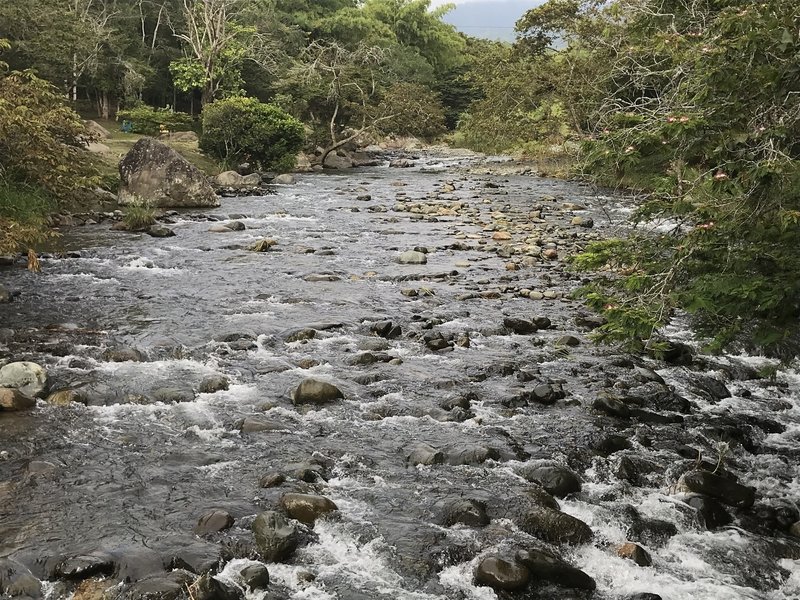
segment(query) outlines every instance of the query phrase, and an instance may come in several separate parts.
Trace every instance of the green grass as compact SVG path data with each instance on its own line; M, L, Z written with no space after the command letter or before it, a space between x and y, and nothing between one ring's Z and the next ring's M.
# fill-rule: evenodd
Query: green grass
M129 231L140 231L148 228L155 224L156 210L143 201L142 203L132 204L127 207L123 220L126 226Z

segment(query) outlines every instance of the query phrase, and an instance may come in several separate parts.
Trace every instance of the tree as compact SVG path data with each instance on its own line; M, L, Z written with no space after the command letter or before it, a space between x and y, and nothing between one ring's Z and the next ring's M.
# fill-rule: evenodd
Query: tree
M390 113L377 115L371 103L377 92L376 70L385 62L385 54L380 47L361 45L352 51L335 42L324 42L314 41L307 47L301 73L306 85L317 85L325 91L325 104L329 114L327 118L330 143L323 152L320 161L323 166L329 154L393 117ZM359 124L351 126L350 120Z
M241 71L243 62L247 60L254 62L264 69L270 69L275 67L274 48L270 40L254 26L247 24L250 13L254 8L254 0L182 0L182 29L174 29L174 36L185 43L188 56L169 65L177 86L185 92L198 87L202 92L202 101L204 105L213 101L222 90L238 94L242 84Z
M800 48L796 3L790 0L771 0L756 4L739 0L706 3L616 2L608 16L624 24L624 38L609 38L617 55L607 72L606 94L595 110L592 140L587 144L586 171L602 181L641 189L634 222L640 226L630 238L596 244L577 262L581 267L610 269L599 283L584 292L590 303L606 315L609 323L599 330L599 337L642 345L679 310L689 312L701 332L711 337L710 349L733 347L757 348L785 358L797 355L800 343L800 143ZM655 232L651 224L662 223Z
M206 106L203 112L203 131L200 140L200 147L215 157L229 164L233 161L252 162L262 168L281 172L290 170L294 167L296 155L302 148L305 140L303 124L278 107L273 105L262 103L252 98L235 97L215 102Z

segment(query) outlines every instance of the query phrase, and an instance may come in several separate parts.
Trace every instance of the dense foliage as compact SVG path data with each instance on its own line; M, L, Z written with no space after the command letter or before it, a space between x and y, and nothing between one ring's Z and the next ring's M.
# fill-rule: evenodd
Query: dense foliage
M142 104L138 104L131 108L118 111L117 119L121 121L128 121L130 125L130 132L154 136L165 130L172 132L179 131L190 131L193 126L193 119L191 115L166 108L155 108Z
M302 123L277 106L263 103L251 98L234 97L207 105L203 112L203 128L199 147L231 166L235 162L249 162L262 168L281 172L289 170L294 167L296 155L302 149L304 142L304 129Z
M597 243L576 261L579 268L604 269L605 277L582 293L609 320L597 337L641 347L678 312L690 313L699 329L710 336L712 350L732 346L758 348L783 356L796 356L800 337L800 147L800 14L791 0L754 3L741 0L709 0L694 3L621 0L610 3L569 0L552 0L528 13L518 24L522 34L511 61L494 79L509 79L503 89L511 90L526 62L537 67L529 81L541 80L550 68L556 75L550 86L513 94L521 103L513 110L499 102L484 103L474 121L509 118L516 124L503 142L514 145L513 133L545 139L549 128L536 132L530 119L559 105L563 110L563 138L583 141L583 172L602 183L639 190L634 220L637 227L631 237ZM561 49L553 50L554 40L560 40Z

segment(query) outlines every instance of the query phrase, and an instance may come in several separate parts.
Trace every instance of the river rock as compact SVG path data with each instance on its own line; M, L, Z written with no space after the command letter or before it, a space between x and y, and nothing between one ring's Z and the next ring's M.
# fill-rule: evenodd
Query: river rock
M336 400L344 398L342 391L334 385L327 382L310 378L303 381L294 391L291 398L294 405L307 404L320 405L332 402Z
M597 588L594 579L581 570L571 566L559 557L547 551L539 549L517 551L516 560L527 568L531 574L533 580L542 580L551 582L562 587L574 589L593 590Z
M239 573L239 578L246 587L252 590L266 589L270 581L269 572L267 566L261 563L250 563L241 569Z
M300 535L296 528L280 513L273 511L267 511L258 515L254 521L252 527L259 552L263 560L267 562L279 562L289 557L299 545Z
M191 600L244 600L244 594L242 590L236 586L232 585L213 576L209 573L204 573L188 588Z
M121 348L107 349L103 354L103 359L109 362L141 362L145 360L145 355L140 351L136 349L128 347L119 347Z
M156 238L162 238L173 237L177 234L173 230L161 225L152 225L145 233L150 236Z
M743 485L721 476L703 470L695 470L683 475L678 482L678 488L712 497L727 505L737 508L748 508L754 505L755 499L755 488Z
M523 319L511 317L504 318L504 326L516 334L523 335L527 335L535 333L538 331L538 327L531 321Z
M226 188L232 188L238 190L250 190L259 186L261 182L261 178L258 173L254 173L247 175L241 175L235 171L226 171L216 176L215 181L218 186Z
M593 537L593 532L586 523L566 513L542 507L538 507L517 518L517 524L519 528L527 533L545 541L555 544L566 544L576 545L589 542Z
M75 580L82 580L100 574L112 574L114 567L113 559L108 555L100 553L93 554L69 556L61 557L54 566L52 575L57 578Z
M613 417L624 419L630 418L631 412L628 406L621 400L609 394L601 393L594 401L592 405L594 409Z
M448 527L458 524L465 525L469 527L482 527L489 524L490 520L486 511L486 504L482 501L471 499L457 499L446 504L443 510L443 514L441 520L443 526Z
M119 168L121 183L117 199L122 206L144 202L153 207L215 207L221 205L213 188L204 174L170 147L152 138L144 137L137 142L120 163Z
M398 258L398 262L401 264L420 265L427 264L427 255L424 253L412 250L401 253Z
M696 510L703 526L710 530L713 530L730 524L733 520L731 516L719 502L713 498L698 494L692 494L683 499L684 502Z
M652 566L652 558L648 552L638 544L631 542L626 542L617 548L616 552L618 556L631 560L641 567Z
M291 493L283 495L280 500L280 505L287 513L291 517L307 525L313 525L316 520L321 517L332 512L338 511L337 505L329 499L323 496L307 494Z
M242 433L255 433L269 431L284 431L290 428L286 423L268 417L264 415L257 414L245 418L242 423L241 428Z
M220 375L216 375L214 376L208 377L202 380L198 387L197 391L200 393L215 393L219 391L225 391L229 389L230 382L227 377Z
M0 558L0 597L4 598L9 597L13 598L18 597L38 599L43 597L43 591L41 582L33 575L27 567L16 561L6 558Z
M521 468L518 472L519 475L530 482L536 483L549 493L557 497L563 498L570 494L579 492L581 489L581 483L579 477L566 466L536 463L532 463Z
M273 184L284 185L290 185L295 183L296 179L292 174L284 173L286 174L280 174L273 179L272 182Z
M73 404L88 404L88 399L85 393L80 390L74 389L68 389L64 390L60 390L52 393L47 397L46 402L51 405L59 407L67 407Z
M194 533L201 536L222 531L231 528L235 521L234 517L226 511L221 509L214 509L202 515L194 529Z
M151 394L153 398L156 402L161 402L167 404L172 404L193 402L195 398L195 392L190 386L166 386L154 389Z
M47 390L48 382L48 377L44 368L37 364L32 362L12 362L0 368L0 388L13 388L28 396L35 397L43 397Z
M445 458L444 453L427 444L417 444L412 450L407 458L407 462L412 465L427 465L442 464Z
M178 600L184 597L184 593L189 585L194 581L195 577L189 572L182 570L177 570L165 575L160 575L149 577L133 583L119 598L126 600Z
M205 573L211 572L216 573L220 568L223 563L223 550L221 546L215 543L208 543L199 541L195 543L184 544L174 555L170 557L169 564L171 569L182 569L199 575Z
M490 587L496 590L513 592L524 589L530 581L530 573L526 567L514 561L498 556L487 556L480 561L475 569L474 578L477 585Z
M36 406L36 400L13 388L0 388L0 410L7 411L18 411L31 409Z
M10 291L4 286L0 285L0 304L8 303L12 301L12 296Z

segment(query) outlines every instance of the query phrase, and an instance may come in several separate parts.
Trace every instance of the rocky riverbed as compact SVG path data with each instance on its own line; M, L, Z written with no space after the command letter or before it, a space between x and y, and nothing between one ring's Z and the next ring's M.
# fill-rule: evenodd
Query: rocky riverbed
M42 259L43 274L28 273L18 262L1 267L0 331L0 597L107 599L489 600L494 598L635 600L784 599L800 597L799 378L793 371L762 378L763 359L744 356L709 357L696 354L682 328L666 332L676 342L663 361L594 346L587 337L599 321L569 297L583 277L570 272L565 261L587 243L623 228L629 202L579 184L521 175L509 165L465 156L422 155L397 164L342 173L301 175L265 196L224 199L221 208L171 213L161 221L175 236L154 237L111 230L109 221L63 228L62 249Z

